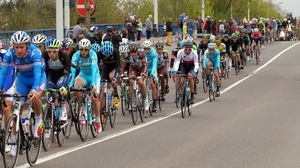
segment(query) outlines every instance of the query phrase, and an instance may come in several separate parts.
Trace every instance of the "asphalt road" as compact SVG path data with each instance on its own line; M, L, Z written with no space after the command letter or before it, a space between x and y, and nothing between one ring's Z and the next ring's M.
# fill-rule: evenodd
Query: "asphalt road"
M152 117L148 117L145 123L140 122L135 127L132 123L130 115L122 116L121 111L117 111L117 117L115 128L108 128L95 139L89 134L88 141L83 143L73 129L72 134L63 148L53 143L49 152L42 151L36 168L54 167L58 168L73 167L98 167L107 168L128 167L132 168L149 167L177 167L214 168L218 167L235 168L296 168L300 166L300 138L299 131L300 127L299 98L300 93L299 84L300 68L299 45L294 42L275 42L263 48L263 62L256 66L253 58L239 75L231 74L230 78L222 81L221 96L212 102L207 101L208 93L204 93L200 85L199 93L196 97L197 102L194 106L193 114L183 119L173 103L174 97L174 86L172 81L168 82L171 87L162 111L155 113ZM19 157L18 167L29 167L26 161L26 155ZM171 47L166 47L171 52Z

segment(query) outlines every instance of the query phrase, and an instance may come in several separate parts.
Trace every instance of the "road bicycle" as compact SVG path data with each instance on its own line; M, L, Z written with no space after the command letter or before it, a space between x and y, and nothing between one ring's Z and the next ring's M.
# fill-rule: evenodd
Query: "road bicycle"
M187 81L187 76L186 74L182 74L180 77L180 78L184 78L184 81L182 86L181 87L181 99L180 97L181 103L180 102L181 106L181 112L182 118L185 118L186 112L187 110L189 115L189 117L192 113L193 104L190 103L191 99L191 93L188 80Z

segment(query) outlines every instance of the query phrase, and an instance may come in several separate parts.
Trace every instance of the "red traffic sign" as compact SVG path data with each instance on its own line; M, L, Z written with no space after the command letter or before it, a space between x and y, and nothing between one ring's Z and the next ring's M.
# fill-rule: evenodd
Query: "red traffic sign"
M85 2L85 0L77 0L76 5L76 10L79 15L83 17L87 16L86 15ZM90 8L90 12L91 16L95 11L95 7L96 8L94 0L89 0Z

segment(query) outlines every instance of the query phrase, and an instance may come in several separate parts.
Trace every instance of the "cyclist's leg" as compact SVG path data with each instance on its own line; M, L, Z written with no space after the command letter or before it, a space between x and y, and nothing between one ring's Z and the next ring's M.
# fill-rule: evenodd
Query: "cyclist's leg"
M101 132L100 114L100 103L99 99L100 87L99 88L100 84L100 73L96 73L96 76L94 77L88 77L87 80L88 84L90 84L93 82L91 81L96 81L95 85L96 85L97 89L96 87L95 94L91 95L91 98L94 111L96 117L95 118L96 128L96 132L99 133Z
M214 75L216 79L217 91L216 97L219 97L220 95L220 90L219 92L220 84L220 79L219 70L216 66L216 64L213 65L214 69L213 72L214 70Z
M7 73L5 77L5 82L2 91L6 94L14 94L15 90L15 74L12 68L12 66L11 65L8 69ZM5 102L6 106L5 107L2 103L2 109L5 117L4 119L4 123L6 124L11 114L11 109L12 105L13 97L7 97L6 99L5 97Z
M193 103L196 101L194 99L195 89L194 76L192 72L194 70L194 66L193 66L189 69L188 76L189 85L191 93L191 103Z
M130 79L135 76L136 78L137 74L137 70L136 72L135 68L133 68L130 64L129 71L129 79L130 77L129 82L129 97L130 99L133 91L133 87L134 81L133 79Z
M62 121L66 121L67 119L67 107L66 102L67 104L66 100L67 96L68 95L62 94L61 93L59 97L61 106L60 113L60 117L58 118ZM62 76L57 80L56 84L56 88L59 89L65 89L65 87L67 87L70 81L72 74L70 73L71 74L66 74ZM49 83L49 82L47 79L47 87Z
M143 102L142 100L144 106L147 96L147 88L145 83L146 77L144 77L140 79L139 78L138 83L141 89L142 96Z
M79 73L79 75L75 78L74 87L75 89L79 89L82 88L87 85L87 82L86 77L83 73ZM82 93L80 92L76 92L76 96L77 100L80 100L81 98Z
M160 80L161 80L161 84L162 94L164 97L166 90L165 86L166 84L165 77L164 73L165 75L166 71L165 67L160 68L162 69L158 69L158 73L161 74L163 74L163 76L159 76Z

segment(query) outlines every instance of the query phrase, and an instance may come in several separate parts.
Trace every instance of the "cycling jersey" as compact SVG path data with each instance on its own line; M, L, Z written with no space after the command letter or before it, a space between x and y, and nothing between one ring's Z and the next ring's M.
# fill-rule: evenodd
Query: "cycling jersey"
M230 48L230 46L232 39L228 39L226 43L224 39L223 40L222 38L221 43L224 43L226 46L226 50L229 54Z
M97 55L93 50L89 50L89 52L87 56L86 57L82 57L80 53L80 51L78 51L73 55L71 63L78 66L80 68L80 72L78 76L78 77L82 78L84 82L84 86L88 84L95 86L98 88L98 84L100 79L99 69L97 63ZM76 70L73 66L72 68L71 66L72 78L69 84L69 87L72 87L74 83L75 79Z
M46 78L45 71L45 62L41 55L40 51L34 44L30 44L27 48L27 53L23 58L19 58L16 53L14 48L12 48L8 49L4 56L1 69L0 76L0 88L2 88L4 82L4 78L11 63L15 64L14 65L17 69L19 73L18 79L16 85L16 89L19 94L28 94L31 88L34 92L38 92L42 93L42 92L44 88Z
M199 48L198 46L199 50L200 53L198 54L203 55L205 51L206 49L207 51L208 46L208 42L207 44L203 44L201 41L199 44Z
M155 75L157 71L157 62L158 60L156 50L153 48L152 47L150 51L147 55L146 53L146 57L148 66L148 71L149 75Z
M14 82L15 78L15 69L11 63L10 66L8 68L5 78L5 82L3 87L2 90L4 93L8 91L12 86ZM0 51L0 68L1 70L1 66L4 55L6 52L6 50L2 49Z
M113 71L117 72L115 74L116 77L119 73L120 75L120 57L117 50L115 49L112 55L108 56L104 56L100 51L99 58L100 60L101 58L103 65L103 70L101 72L101 79L104 79L109 80L109 74Z
M219 46L217 45L216 44L216 49L218 49L220 53L226 53L226 45L223 43L222 42Z
M213 64L214 70L214 71L218 71L220 68L220 53L216 48L213 54L210 54L209 50L206 50L204 55L203 66L204 70L206 67L206 65L208 60Z
M147 75L147 64L145 55L143 51L139 51L136 57L137 58L132 58L131 54L129 57L129 62L130 64L129 69L129 73L133 74L137 76L142 74Z
M131 53L127 52L123 54L125 55L123 56L122 57L121 72L120 70L121 74L124 74L125 71L128 71L130 63L129 62L129 54Z
M198 60L198 56L195 50L191 50L190 54L189 55L185 54L184 50L186 49L181 49L180 51L179 49L177 56L175 65L174 70L177 71L179 67L180 63L182 63L182 66L186 66L190 67L194 66L194 72L197 72L199 68Z
M157 63L157 68L159 69L165 66L166 65L168 65L166 63L169 59L168 54L165 52L164 51L162 55L156 55L158 56Z
M235 43L233 40L231 42L229 51L231 52L232 51L236 52L240 51L241 47L240 47L242 43L241 42L238 38Z

